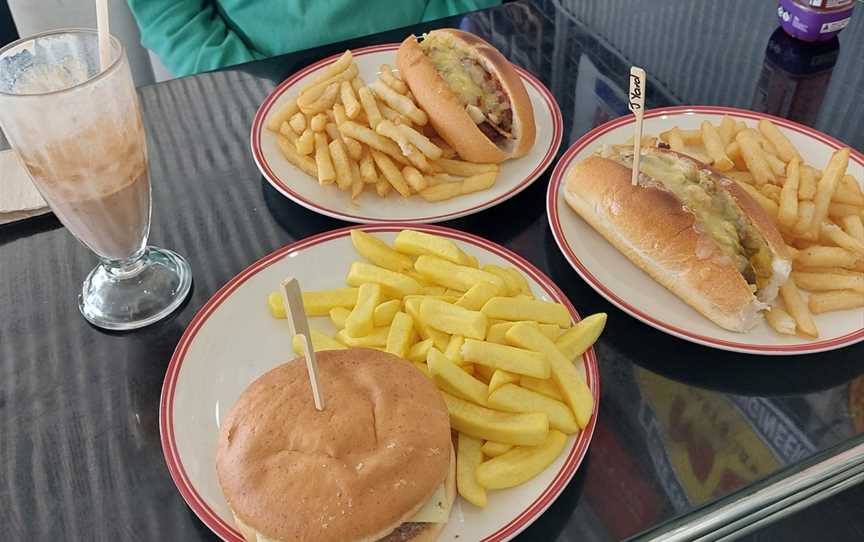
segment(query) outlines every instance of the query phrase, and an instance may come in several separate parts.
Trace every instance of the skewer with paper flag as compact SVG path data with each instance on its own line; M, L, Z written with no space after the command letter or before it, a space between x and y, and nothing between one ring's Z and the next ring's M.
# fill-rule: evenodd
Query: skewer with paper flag
M280 289L289 324L290 333L292 338L297 335L302 337L307 368L307 372L311 387L315 406L317 410L321 411L325 409L323 396L319 385L317 364L308 323L305 313L301 292L298 281L292 277L281 281Z
M628 107L635 116L634 155L631 179L632 186L636 186L638 182L639 168L641 153L641 145L643 120L645 99L645 86L647 81L645 71L641 68L634 66L630 69L629 87L629 91L628 95L629 99Z

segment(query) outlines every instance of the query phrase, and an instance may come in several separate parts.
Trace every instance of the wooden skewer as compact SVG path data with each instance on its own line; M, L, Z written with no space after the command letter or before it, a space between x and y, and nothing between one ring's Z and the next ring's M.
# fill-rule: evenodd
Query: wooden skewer
M107 0L96 0L97 26L98 44L100 60L100 66L101 70L107 69L111 62L110 35Z
M642 68L634 66L630 69L629 100L629 109L634 113L635 117L634 154L631 182L634 187L638 184L639 167L641 155L641 149L642 129L644 112L646 73Z
M282 281L280 285L281 295L288 319L291 337L298 335L302 337L308 375L316 409L320 411L324 410L325 406L318 379L318 369L308 323L305 313L301 292L298 281L294 278L289 278Z

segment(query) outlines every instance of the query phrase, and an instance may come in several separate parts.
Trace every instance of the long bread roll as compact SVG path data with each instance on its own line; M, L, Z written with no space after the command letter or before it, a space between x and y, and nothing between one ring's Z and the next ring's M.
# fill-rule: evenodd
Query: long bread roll
M594 155L575 165L567 174L564 196L570 207L638 267L716 324L731 331L744 332L755 325L763 309L776 298L779 287L787 280L792 266L785 243L768 215L750 196L733 181L687 156L663 149L642 149L639 184L632 187L630 171L634 151L608 147L599 155Z

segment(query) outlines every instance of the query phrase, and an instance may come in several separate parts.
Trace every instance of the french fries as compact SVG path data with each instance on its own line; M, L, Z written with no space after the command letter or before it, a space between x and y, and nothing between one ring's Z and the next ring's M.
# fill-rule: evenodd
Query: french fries
M550 378L551 370L545 354L511 346L492 343L467 338L462 348L462 356L465 361L483 365L510 372L540 378Z
M513 445L507 444L491 441L487 441L482 445L481 450L484 456L489 457L496 457L508 451L513 448Z
M503 297L493 297L480 310L489 318L514 321L532 320L537 322L555 324L561 327L570 327L571 322L569 312L562 304L532 299L522 299Z
M567 359L557 348L554 343L536 329L524 323L520 323L507 330L506 337L510 343L520 347L544 354L546 360L550 367L553 379L564 397L567 404L573 411L580 427L584 428L587 424L593 411L593 398L589 389L571 360Z
M413 261L406 255L397 251L376 237L365 232L359 229L353 229L350 235L352 243L356 251L361 255L377 266L396 272L405 272L413 269Z
M314 352L329 350L347 349L345 345L323 333L314 329L310 329L310 337ZM292 339L292 350L299 356L305 355L305 343L300 335L295 335Z
M733 170L734 164L726 154L723 140L715 127L709 121L703 121L701 125L701 131L702 141L712 161L712 165L717 169L721 171Z
M482 312L469 310L434 298L427 297L421 302L420 311L421 317L426 324L434 328L449 334L459 334L467 338L478 339L482 340L485 336L487 325L487 318Z
M786 181L781 189L780 200L777 218L779 223L788 229L793 228L797 220L798 208L798 191L800 175L800 159L795 155L786 167Z
M390 107L394 110L410 119L414 123L421 126L427 124L428 120L426 113L419 109L410 98L395 91L379 79L368 85L368 86L373 93Z
M486 385L469 374L449 359L437 349L433 347L428 352L426 361L430 374L436 382L440 382L447 386L451 392L478 405L485 406L487 402L488 389Z
M535 446L544 442L549 430L549 424L547 415L543 413L515 414L501 412L480 406L442 391L450 417L451 427L460 432L481 439L516 445Z
M474 505L483 508L488 503L486 490L477 482L476 470L483 461L483 449L485 445L482 440L460 433L458 437L456 455L456 479L458 494Z
M739 145L741 154L746 164L748 169L752 174L757 185L761 185L767 182L775 182L775 176L769 165L764 152L760 146L756 137L756 132L751 129L747 129L736 134L736 141Z
M765 318L769 325L778 333L786 335L795 335L796 327L795 319L786 311L778 306L774 306L765 312Z
M411 316L403 312L398 312L393 316L385 344L386 351L403 358L407 356L409 350L412 345L413 327L413 320Z
M819 314L832 311L856 309L864 307L864 293L859 291L845 290L835 290L835 291L815 293L810 295L809 300L809 308L812 313Z
M361 337L370 334L374 328L373 321L375 307L379 304L381 296L381 288L380 284L374 283L364 283L359 285L358 292L357 301L351 312L345 320L345 329L349 336L354 337Z
M351 266L346 281L349 286L358 286L364 283L371 282L380 284L385 295L392 297L401 298L408 295L421 293L422 288L418 282L405 274L394 272L384 268L362 262L354 262Z
M541 472L553 462L560 454L566 444L567 436L560 432L555 430L550 430L542 443L536 446L518 446L479 465L476 470L478 484L488 489L502 489L516 486L532 478Z
M386 64L382 64L380 67L380 79L389 87L400 94L405 94L409 91L407 85L402 81L396 78L390 66Z
M796 329L803 334L813 337L818 337L818 332L811 313L801 295L793 279L789 279L780 289L780 295L789 313L794 319L796 323Z
M777 155L782 161L787 163L795 159L801 160L801 157L797 150L780 130L770 121L766 119L763 119L758 122L758 127L759 131L767 140L771 142L776 150Z
M425 255L418 256L414 264L415 270L432 282L445 287L460 291L466 291L476 284L482 282L488 282L494 285L498 291L502 291L504 287L503 279L490 273L464 265L455 264L450 261L435 256ZM497 318L496 316L490 316L486 317Z
M814 233L818 232L821 224L829 214L829 206L833 195L839 181L844 175L848 165L849 157L850 153L848 148L844 148L835 152L826 167L817 185L816 194L813 201L815 206L813 220L813 224L811 229Z
M572 434L578 432L580 428L576 421L572 411L565 403L548 397L544 395L510 383L507 383L490 392L488 399L488 405L493 408L507 412L523 413L542 412L548 416L550 428L555 429L567 434ZM490 391L492 386L490 381Z
M294 145L286 138L281 135L277 137L277 143L280 149L287 160L312 177L318 177L319 167L317 161L310 158L297 151L296 145Z

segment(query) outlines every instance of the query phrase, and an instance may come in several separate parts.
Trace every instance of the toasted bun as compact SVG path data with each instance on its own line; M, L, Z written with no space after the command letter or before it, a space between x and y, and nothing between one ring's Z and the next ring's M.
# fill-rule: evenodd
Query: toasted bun
M370 349L350 349L317 353L319 375L326 408L319 412L314 407L304 363L298 359L277 367L253 382L242 394L221 425L216 461L218 480L227 501L244 535L276 541L377 541L409 519L423 506L452 469L449 418L445 403L432 382L409 363L393 355Z
M464 106L439 74L413 35L403 41L397 53L397 65L417 102L427 113L432 125L438 133L464 160L483 163L498 162L525 155L534 144L536 132L532 106L520 76L509 61L493 46L473 34L454 29L442 29L429 32L445 41L448 45L463 51L481 63L485 70L497 78L503 90L509 97L513 114L513 139L499 147L481 131L466 111Z
M770 220L756 203L732 181L724 178L717 180L731 195L765 239L773 258L772 265L775 275L756 299L746 281L729 258L723 258L714 240L694 229L695 217L673 194L650 180L634 187L630 181L630 170L617 162L597 156L591 156L573 167L568 173L564 195L567 202L579 215L638 267L716 324L731 331L742 332L751 328L758 320L759 311L776 296L776 289L787 277L791 266L782 240Z

